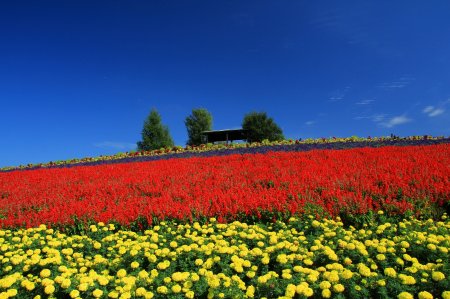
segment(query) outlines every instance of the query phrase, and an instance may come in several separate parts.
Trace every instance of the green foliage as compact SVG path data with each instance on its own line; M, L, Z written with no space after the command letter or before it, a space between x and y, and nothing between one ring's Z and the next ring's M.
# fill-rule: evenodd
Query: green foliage
M208 131L212 129L212 116L208 110L201 108L193 109L191 115L187 116L184 122L188 133L188 138L187 145L192 146L197 146L204 143L203 137L201 133L204 131Z
M242 128L247 131L247 142L260 142L266 139L270 141L278 141L284 139L283 133L281 129L275 122L272 118L267 116L266 112L252 112L245 115L242 124Z
M163 125L161 122L161 117L156 109L152 109L152 110L146 120L145 120L142 132L142 141L137 142L138 150L141 151L148 151L163 148L169 147L173 147L174 143L167 126Z

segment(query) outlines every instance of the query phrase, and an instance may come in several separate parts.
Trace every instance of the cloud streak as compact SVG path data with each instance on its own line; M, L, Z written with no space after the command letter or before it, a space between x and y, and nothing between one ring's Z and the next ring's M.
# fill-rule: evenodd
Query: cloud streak
M405 117L407 116L402 115L400 116L396 116L392 118L385 122L381 122L381 125L388 128L391 128L395 126L404 124L412 121L412 119Z
M361 101L354 103L357 105L368 105L375 101L376 100L361 100Z
M389 118L388 119L386 114L372 114L374 115L366 116L358 116L353 119L358 120L368 119L382 127L389 128L408 123L412 121L412 119L407 117L404 115L396 116Z
M328 98L328 102L336 102L344 99L346 95L350 89L350 86L346 86L343 90L336 90L332 92Z
M426 106L428 107L424 108L422 112L426 114L429 117L434 117L442 114L446 111L442 108L437 108L433 106Z
M400 89L406 87L412 83L415 79L415 78L405 76L403 77L402 77L397 80L392 81L388 82L385 82L379 85L380 88L385 89Z

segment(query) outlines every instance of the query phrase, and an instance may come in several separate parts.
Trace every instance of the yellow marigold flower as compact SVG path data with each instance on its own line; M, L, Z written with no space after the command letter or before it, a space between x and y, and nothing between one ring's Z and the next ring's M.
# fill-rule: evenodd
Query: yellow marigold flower
M16 296L18 292L17 289L13 288L14 289L8 289L6 293L7 296L10 297L14 297Z
M304 296L309 297L313 296L314 294L314 293L313 289L308 287L308 288L305 289L303 293Z
M282 273L282 277L283 279L287 279L288 280L292 278L292 275L289 273Z
M416 281L414 277L412 276L401 274L400 273L399 277L402 281L403 284L408 285L412 285L416 283Z
M358 268L359 272L362 276L369 277L371 276L371 272L370 268L369 268L365 265L361 263L359 265L358 263Z
M379 286L385 286L386 284L386 282L383 278L382 280L378 280L377 283Z
M53 294L55 290L55 288L53 284L49 285L47 285L44 289L44 293L47 294Z
M157 292L163 294L167 294L168 290L166 286L160 286L157 288Z
M426 291L421 291L423 292L419 292L418 297L420 299L433 299L433 295L430 293Z
M445 291L443 292L442 293L442 299L450 299L450 291Z
M331 291L328 289L323 289L322 292L322 297L325 298L330 298L331 296Z
M288 262L288 260L286 254L282 254L278 255L276 261L282 264L284 264Z
M336 293L340 293L344 291L345 289L345 287L341 284L337 284L333 286L333 289Z
M105 286L109 283L109 279L108 278L104 276L99 276L97 280L98 282L101 286Z
M296 293L302 295L308 286L309 285L306 285L302 283L296 286Z
M411 294L407 292L402 292L396 297L399 299L414 299L414 296Z
M324 273L324 277L329 281L333 283L338 282L339 280L339 276L337 271L336 270L332 270L334 271Z
M121 269L117 272L116 276L117 274L117 277L122 278L126 276L127 274L126 270L125 269Z
M410 246L410 244L406 241L402 241L401 243L400 241L400 246L403 248L409 248Z
M384 274L387 276L392 277L396 277L397 273L396 273L395 269L388 267L390 268L386 268L384 271Z
M246 292L246 296L250 298L253 298L254 297L255 287L252 285L251 285L247 287Z
M157 268L161 270L165 270L166 269L170 266L170 262L167 260L164 261L157 264Z
M145 296L146 292L145 288L141 287L140 287L136 289L136 296L143 297Z
M134 269L138 268L139 267L139 263L135 261L131 263L131 268Z
M79 297L80 293L78 290L72 290L69 294L69 295L71 298L75 298Z
M45 287L49 285L53 285L54 283L54 281L50 279L46 278L44 278L41 282L42 286L44 286Z
M443 273L439 271L433 271L432 274L432 279L435 281L440 281L444 279L445 279L445 277L444 273Z
M354 276L353 275L352 271L351 271L347 269L346 268L343 272L342 270L341 276L342 278L346 279L350 279Z
M308 258L308 259L303 260L303 262L304 264L309 266L313 265L313 261L312 260Z
M192 273L191 276L191 280L194 282L199 280L200 278L198 274L196 273Z
M114 298L119 298L119 294L118 292L114 290L115 291L112 291L108 293L108 297L111 298L116 299Z
M386 258L384 254L377 254L376 256L377 260L382 261L384 261Z
M92 293L93 297L98 298L99 298L103 295L103 291L99 289L95 289Z
M48 269L43 269L40 273L40 277L42 278L46 278L51 276L51 271Z
M387 250L385 246L378 246L377 249L378 252L381 253L386 253Z
M83 292L87 290L89 286L88 283L82 283L78 285L78 290L83 291Z
M61 287L64 289L68 289L66 288L70 287L71 283L71 280L69 279L64 279L61 284Z
M174 293L179 293L181 290L182 289L180 285L176 284L172 286L171 289Z
M331 283L328 281L322 281L319 285L320 288L323 289L329 289L331 287Z
M187 293L186 291L185 297L189 299L193 299L195 295L196 294L192 291L188 291Z
M30 281L26 281L28 282L23 286L29 291L33 291L31 290L35 289L35 283Z
M292 284L288 284L288 286L286 288L285 292L285 296L289 298L293 298L295 296L296 292L296 286Z

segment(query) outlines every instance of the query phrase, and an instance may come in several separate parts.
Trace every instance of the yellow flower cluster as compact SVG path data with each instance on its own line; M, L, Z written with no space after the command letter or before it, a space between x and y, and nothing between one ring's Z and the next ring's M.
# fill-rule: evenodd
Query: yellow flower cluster
M327 219L317 220L305 217L266 225L261 224L251 225L240 222L221 224L212 219L206 224L180 224L164 222L143 232L116 229L113 224L106 225L102 223L91 225L86 235L67 235L42 225L37 228L6 230L0 230L0 298L130 298L259 298L330 297L337 296L364 298L368 293L401 298L450 298L448 287L449 271L448 251L450 247L450 220L436 222L407 219L399 223L380 223L361 229L351 227L345 228L340 219L332 220Z

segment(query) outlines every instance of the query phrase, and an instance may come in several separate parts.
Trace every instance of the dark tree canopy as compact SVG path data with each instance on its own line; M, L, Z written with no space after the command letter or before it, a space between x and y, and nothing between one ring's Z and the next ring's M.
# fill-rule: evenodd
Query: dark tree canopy
M156 109L152 109L149 115L145 121L142 131L142 141L137 142L138 150L141 151L146 151L169 147L175 146L167 126L163 125L161 122L161 117Z
M243 120L242 127L243 129L247 130L247 142L260 142L266 139L270 141L276 141L284 139L283 133L280 127L276 124L272 118L268 117L265 112L253 112L246 114Z
M205 142L201 133L204 131L210 131L212 128L212 116L208 110L201 108L193 109L191 115L187 116L185 120L185 124L188 134L188 139L187 144L191 146L195 145L199 145Z

